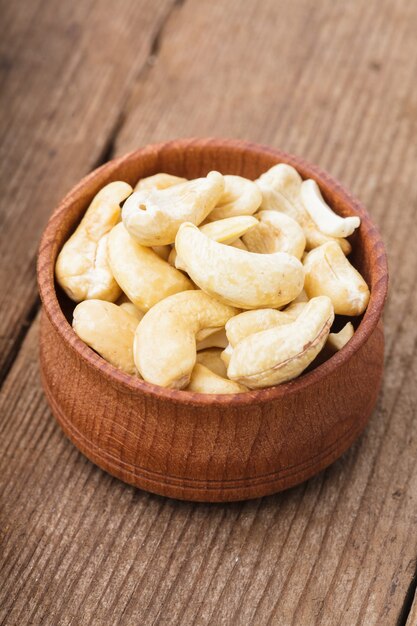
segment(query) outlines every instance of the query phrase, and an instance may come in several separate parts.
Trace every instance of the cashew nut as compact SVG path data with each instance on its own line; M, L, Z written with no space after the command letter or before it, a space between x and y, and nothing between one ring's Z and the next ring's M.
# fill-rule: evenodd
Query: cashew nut
M259 309L253 310L245 311L233 317L227 322L225 327L227 338L233 349L241 340L254 333L273 328L274 326L286 324L293 322L295 318L284 311L279 311L275 309Z
M358 271L353 267L335 242L329 242L313 250L308 254L304 264L305 272L305 290L309 298L321 295L326 295L331 299L336 314L354 316L362 314L365 310L369 301L370 295L369 289L365 281Z
M162 190L187 181L187 179L169 174L165 173L160 173L144 178L140 179L135 186L133 190L134 191L154 189Z
M248 309L271 307L276 308L291 302L302 291L304 279L303 267L299 260L283 252L268 254L251 253L218 243L205 236L197 227L190 223L183 223L177 234L175 245L178 254L192 280L204 291L214 296L224 303Z
M132 239L122 223L118 223L110 232L108 245L110 266L116 280L130 300L142 311L147 311L157 302L175 293L194 288L186 276L161 259L152 249L141 245Z
M221 219L200 226L200 230L207 236L217 242L227 244L233 243L240 237L258 225L258 220L254 217L247 215L241 215L243 216L238 216Z
M116 367L130 374L135 374L136 370L133 357L133 341L135 332L138 325L138 319L123 308L112 303L96 299L91 299L80 303L75 308L73 314L73 327L75 332L83 341L97 352L106 360Z
M198 337L204 331L200 331L196 337L197 343L197 351L204 350L210 348L225 348L228 343L224 327L220 329L215 329L215 332L211 333L208 336L207 333L203 340ZM206 333L208 329L204 329Z
M310 364L321 350L327 339L334 316L333 307L329 298L322 296L309 301L301 315L292 323L274 327L270 329L252 334L238 342L233 351L228 368L228 377L250 388L259 388L283 383L296 377Z
M168 297L154 305L145 315L137 329L134 341L134 357L136 366L145 380L161 386L182 389L188 385L192 371L196 361L196 333L203 328L222 327L231 317L239 312L237 309L223 304L201 291L185 291Z
M230 245L233 247L243 250L248 251L247 247L246 246L241 239L242 238L238 238L237 240L229 244Z
M261 211L254 216L259 220L258 224L242 236L243 241L249 251L253 252L264 253L285 252L298 258L300 260L305 250L306 240L302 227L294 219L283 213L275 211Z
M162 190L152 189L145 189L133 193L123 205L122 216L123 222L130 235L136 239L138 243L148 246L163 245L173 243L179 227L186 220L198 225L203 221L214 207L224 190L224 178L219 172L212 171L204 178L200 178L176 185Z
M218 220L235 216L250 215L254 214L261 204L262 199L262 195L256 184L252 181L241 176L229 175L224 175L225 186L224 191L208 217L209 221Z
M200 226L200 231L210 238L220 243L229 244L233 244L240 239L238 238L247 232L258 224L258 220L251 216L237 216L214 221ZM185 266L178 256L174 246L171 251L168 258L169 263L178 269L185 270Z
M322 233L335 237L346 237L352 234L356 228L360 227L360 218L356 216L346 217L344 218L334 213L324 200L319 187L316 181L310 179L302 181L301 188L301 199L305 208L314 222Z
M196 363L192 371L189 384L186 389L188 391L210 394L228 394L241 393L247 391L248 389L242 385L220 376L207 367L199 363Z
M108 184L99 191L92 201L78 227L61 249L56 262L55 272L57 281L70 298L76 302L93 298L113 301L117 299L121 292L109 268L107 260L107 234L120 219L120 203L131 194L132 188L127 183L119 181Z
M222 350L215 348L210 348L210 349L199 351L197 353L197 362L203 365L219 376L226 378L227 376L227 369L224 363L221 358L221 354Z
M279 211L288 215L297 221L303 228L306 238L306 247L309 250L335 239L326 235L319 230L304 207L301 198L301 189L302 179L296 169L289 165L281 163L274 166L262 175L256 182L262 192L262 200L261 209ZM349 254L351 250L351 245L346 239L338 238L336 240L345 254Z
M330 348L331 352L336 352L342 349L348 342L353 336L354 332L354 328L351 322L348 322L339 332L335 333L330 333L327 340L326 348Z

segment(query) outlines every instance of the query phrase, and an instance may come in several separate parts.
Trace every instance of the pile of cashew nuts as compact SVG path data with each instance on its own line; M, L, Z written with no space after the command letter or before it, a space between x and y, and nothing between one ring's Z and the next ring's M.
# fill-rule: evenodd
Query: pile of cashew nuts
M56 280L68 296L77 303L73 313L73 328L81 339L115 367L159 386L213 394L238 393L279 384L296 378L312 363L332 355L350 340L354 332L353 323L347 322L339 332L331 332L336 315L357 317L365 311L370 295L366 281L347 259L352 247L347 238L361 225L359 217L340 217L326 203L315 180L303 180L294 167L280 163L254 181L213 171L205 177L189 180L164 173L141 179L133 189L125 182L111 182L97 193L77 228L61 249L56 262Z

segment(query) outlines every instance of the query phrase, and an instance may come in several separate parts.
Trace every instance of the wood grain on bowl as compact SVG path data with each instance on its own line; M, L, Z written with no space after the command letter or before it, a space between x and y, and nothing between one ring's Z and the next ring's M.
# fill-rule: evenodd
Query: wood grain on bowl
M387 290L387 268L384 248L378 232L363 207L326 173L296 157L265 147L233 140L190 139L149 146L106 164L81 181L65 198L51 217L41 242L38 264L38 280L43 306L41 330L41 365L43 384L54 415L74 444L96 464L125 481L153 492L177 498L205 501L225 501L253 498L288 488L310 477L338 458L361 433L373 409L380 387L383 365L383 335L381 317ZM342 216L360 215L362 225L353 238L353 261L372 289L370 303L351 341L329 360L290 383L243 394L216 396L161 388L131 377L115 369L84 344L74 333L64 314L65 302L55 287L54 266L57 253L79 221L92 198L104 184L119 179L134 185L138 179L161 171L190 178L204 175L215 168L225 174L237 174L253 179L278 162L290 163L306 178L315 178L327 202Z

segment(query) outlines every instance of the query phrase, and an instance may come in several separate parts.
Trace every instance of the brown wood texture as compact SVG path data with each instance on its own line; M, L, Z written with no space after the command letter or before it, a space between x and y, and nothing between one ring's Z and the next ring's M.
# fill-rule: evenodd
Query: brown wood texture
M122 480L161 495L190 500L224 502L264 496L293 486L319 472L341 455L361 433L375 405L380 388L383 364L383 336L381 320L388 282L386 256L380 235L363 207L330 176L299 158L251 143L219 139L191 139L149 146L103 165L71 190L50 219L41 240L38 263L38 281L43 307L40 341L41 373L44 389L54 414L72 441L94 462ZM371 298L364 316L348 346L323 364L298 379L277 387L219 396L187 392L155 386L117 370L100 358L75 335L64 313L69 304L66 297L55 289L54 270L58 252L98 191L112 180L124 180L133 185L137 179L163 171L189 178L205 175L213 169L254 179L280 161L295 166L304 178L315 178L329 204L342 215L360 215L361 228L352 241L352 260L370 286Z
M415 169L417 150L416 48L417 4L408 0L282 1L222 0L187 0L170 6L160 2L3 2L0 38L3 104L1 269L2 303L1 331L5 378L0 399L0 624L240 624L403 625L414 626L417 543L417 438L416 434L417 314L415 242L417 235ZM327 169L361 199L382 232L389 253L391 290L385 313L386 365L383 390L368 429L343 458L317 477L285 493L241 504L204 505L175 502L129 488L95 468L70 444L52 418L39 384L37 318L25 334L36 311L34 257L40 232L54 204L95 162L151 142L192 135L235 136L263 143L301 155Z

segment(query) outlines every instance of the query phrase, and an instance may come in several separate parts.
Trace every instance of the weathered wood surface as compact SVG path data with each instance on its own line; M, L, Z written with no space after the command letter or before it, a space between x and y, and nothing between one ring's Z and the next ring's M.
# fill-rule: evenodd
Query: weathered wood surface
M182 3L146 2L6 2L2 15L2 92L7 101L2 144L3 204L1 238L1 355L5 377L0 400L0 624L262 624L383 625L416 623L415 579L417 550L417 478L416 391L417 365L416 216L417 106L415 79L417 68L417 4L407 1L356 0L349 2L299 0L292 2L237 0L186 0ZM22 344L27 316L36 315L33 261L39 232L56 199L104 155L119 154L145 143L186 135L238 136L296 152L328 169L361 198L382 230L389 253L392 290L386 311L386 376L378 407L364 436L339 462L311 481L280 495L237 505L196 505L166 500L128 488L92 466L65 439L50 414L39 386L37 356L37 318Z

